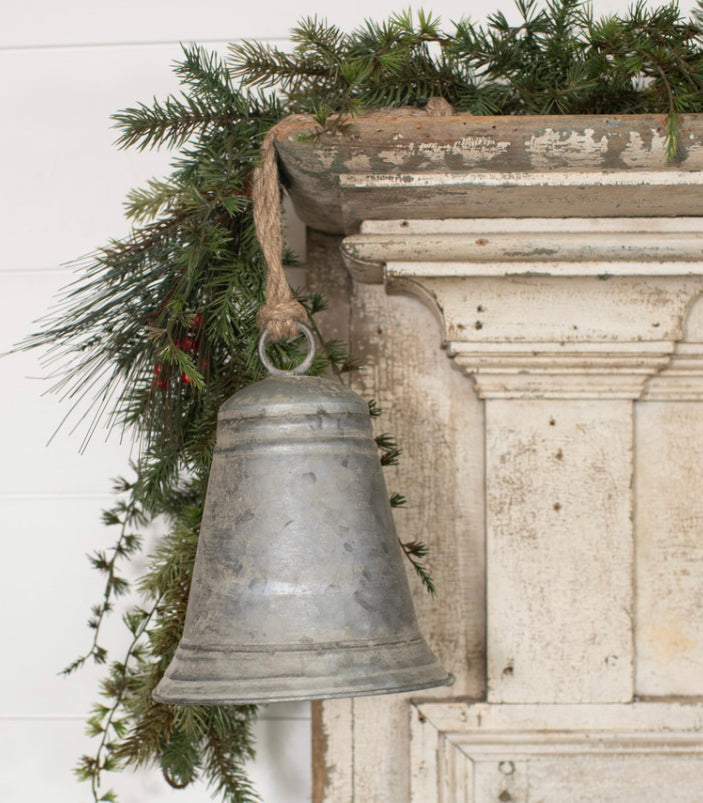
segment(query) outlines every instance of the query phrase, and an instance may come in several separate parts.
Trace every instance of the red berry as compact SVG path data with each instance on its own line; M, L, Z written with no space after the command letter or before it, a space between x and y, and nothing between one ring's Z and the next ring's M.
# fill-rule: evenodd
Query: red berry
M184 372L183 372L181 376L181 380L184 384L188 385L192 385L192 381L190 377Z
M202 322L202 316L199 312L198 314L194 316L191 320L189 325L190 329L196 329L200 327Z

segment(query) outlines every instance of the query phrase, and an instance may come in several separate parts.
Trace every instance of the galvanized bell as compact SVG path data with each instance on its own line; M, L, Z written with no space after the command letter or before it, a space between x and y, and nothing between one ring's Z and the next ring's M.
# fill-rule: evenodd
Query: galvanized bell
M182 642L153 696L157 701L178 704L230 704L367 695L411 691L451 682L419 632L366 402L336 381L299 375L305 363L293 373L276 371L266 360L262 339L260 354L275 375L245 388L227 401L219 412L217 442L209 481Z

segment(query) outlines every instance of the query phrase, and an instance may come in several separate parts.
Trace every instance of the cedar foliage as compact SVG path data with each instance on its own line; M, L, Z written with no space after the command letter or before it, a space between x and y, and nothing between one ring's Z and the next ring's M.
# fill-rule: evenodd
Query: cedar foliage
M256 314L264 298L264 264L252 222L249 182L262 137L277 120L292 112L313 113L322 130L336 127L362 108L419 104L436 95L473 114L662 113L668 120L668 156L675 159L679 113L703 111L703 0L691 20L682 18L675 3L651 10L639 1L626 15L597 18L575 0L550 0L543 8L534 0L516 0L521 21L514 26L498 11L482 27L462 18L446 34L432 15L407 11L347 34L317 18L304 19L292 33L292 53L251 41L230 46L230 65L199 47L187 47L175 68L182 85L181 94L128 108L114 115L119 147L176 149L171 174L129 194L124 210L135 228L127 239L109 243L79 265L79 275L38 331L22 347L45 347L55 383L52 388L70 404L68 415L89 405L85 443L101 422L133 432L140 445L133 481L119 480L115 506L104 514L104 522L119 531L113 547L90 555L91 565L105 577L104 594L90 614L93 637L87 651L64 670L70 674L90 659L107 669L88 727L97 744L93 755L83 757L76 772L91 785L94 801L117 800L114 792L102 786L104 772L153 764L161 767L166 781L177 789L201 778L226 802L245 803L258 799L242 768L253 752L251 728L256 716L256 706L166 706L154 702L150 694L171 659L182 630L208 472L214 447L217 410L226 398L263 375L256 354ZM102 622L129 588L123 569L143 550L140 528L159 517L169 526L137 585L141 600L122 617L131 640L125 655L112 661L102 641ZM313 368L342 374L359 366L340 343L330 342ZM402 547L429 592L434 593L423 544L411 541ZM392 438L378 437L382 464L393 464L400 454ZM283 366L298 360L296 343L275 345L276 358ZM312 316L324 307L323 297L301 298ZM405 505L404 496L393 494L392 506Z

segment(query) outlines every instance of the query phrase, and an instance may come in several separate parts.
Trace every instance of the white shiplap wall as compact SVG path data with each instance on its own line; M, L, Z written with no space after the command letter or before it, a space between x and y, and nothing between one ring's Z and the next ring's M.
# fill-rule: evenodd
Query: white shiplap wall
M379 20L403 4L381 0L326 6L321 0L237 4L220 0L124 0L118 3L78 0L58 4L43 0L27 0L4 9L0 26L1 191L0 196L0 352L4 352L34 328L32 322L47 310L58 288L71 278L62 264L127 231L120 205L128 189L165 172L169 156L116 151L108 115L138 100L160 97L177 88L169 65L180 55L179 41L200 41L224 52L226 42L236 38L282 39L299 16L318 13L349 29L370 15ZM0 398L0 505L3 565L0 587L0 800L4 803L72 803L89 798L88 788L76 782L70 771L80 753L92 751L82 723L94 697L100 671L90 667L66 680L55 673L86 647L90 633L82 625L101 592L100 578L89 569L84 553L110 544L115 536L100 525L100 511L111 502L110 478L126 472L130 445L95 437L84 455L78 453L80 438L62 430L49 447L45 444L67 410L52 396L42 395L48 385L36 354L15 354L0 360L2 391ZM263 712L257 731L259 757L250 770L266 803L303 803L310 799L309 710L303 705L272 706ZM203 803L211 798L203 787L177 792L169 789L155 771L108 778L125 803L177 800L183 803ZM478 0L445 0L427 6L447 20L472 12L478 17L490 11ZM610 1L596 6L602 12L627 5Z

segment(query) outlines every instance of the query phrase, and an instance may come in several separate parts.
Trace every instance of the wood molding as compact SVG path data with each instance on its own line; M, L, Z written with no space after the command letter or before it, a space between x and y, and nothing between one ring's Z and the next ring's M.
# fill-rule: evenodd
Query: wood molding
M465 114L431 118L418 109L366 113L349 120L342 129L322 134L313 119L299 114L278 125L276 146L288 189L299 215L308 226L322 231L352 234L365 219L499 217L703 215L703 115L683 115L678 158L668 162L665 150L665 120L663 115L511 116L482 117Z
M367 282L384 282L388 290L414 295L432 308L440 320L448 353L474 379L480 398L639 399L646 392L649 398L702 398L703 347L681 345L687 311L703 290L703 220L651 218L642 219L610 218L582 220L532 218L523 220L501 219L367 221L359 234L345 238L341 251L354 278Z
M492 801L519 803L536 800L552 803L576 799L580 789L586 800L652 802L660 800L665 787L667 800L682 803L697 799L700 794L700 773L703 769L703 708L700 703L637 703L625 705L523 705L493 706L483 703L445 703L416 701L410 707L411 729L411 803L484 803Z

